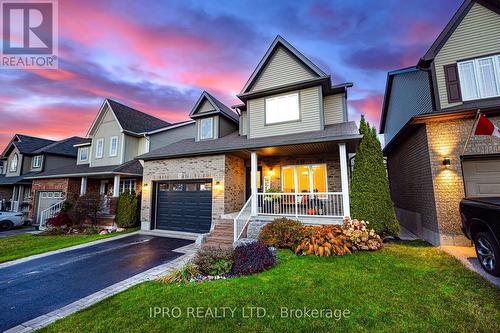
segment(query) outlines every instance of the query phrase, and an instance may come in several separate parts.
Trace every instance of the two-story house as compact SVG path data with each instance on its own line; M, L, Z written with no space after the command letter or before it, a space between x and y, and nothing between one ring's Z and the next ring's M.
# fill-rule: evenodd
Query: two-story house
M383 151L388 159L388 168L392 195L399 221L419 236L437 245L471 244L462 234L458 202L465 196L500 196L500 140L496 138L471 135L478 110L498 126L500 122L500 0L466 0L461 6L427 52L414 67L389 72L382 113L380 133L385 134L387 144Z
M135 157L148 151L187 138L194 137L194 121L189 121L172 124L107 98L103 103L85 138L74 144L77 154L77 160L70 164L46 171L30 177L32 181L32 193L34 202L31 213L33 221L43 227L47 218L58 212L65 200L74 200L79 196L91 193L102 197L102 209L99 224L104 225L111 225L114 221L117 198L121 192L128 191L141 192L142 165Z
M360 138L355 122L348 121L347 102L347 89L353 85L349 83L333 85L329 76L279 35L271 45L238 96L242 103L233 107L236 113L205 91L194 106L190 115L196 122L196 137L157 149L137 158L144 161L142 206L142 230L161 230L197 234L209 232L217 226L222 228L217 243L230 243L243 235L249 222L258 219L270 219L277 216L288 216L318 223L334 223L349 215L349 182L347 154L355 151ZM235 220L224 221L227 216Z
M73 137L60 141L56 141L24 135L16 134L11 140L2 153L3 164L2 172L0 176L0 209L26 213L27 218L31 203L32 194L31 189L31 181L30 177L63 166L75 164L77 153L77 149L72 146L83 138Z

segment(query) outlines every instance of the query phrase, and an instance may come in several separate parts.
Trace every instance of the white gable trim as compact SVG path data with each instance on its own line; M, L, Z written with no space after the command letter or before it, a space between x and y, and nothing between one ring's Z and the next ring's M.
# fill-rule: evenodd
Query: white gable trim
M189 115L190 117L197 114L198 110L201 106L205 98L208 100L208 101L213 107L215 111L211 111L203 113L209 115L210 114L214 112L221 112L217 105L212 99L206 91L203 91Z
M287 50L289 51L300 60L312 71L320 77L326 77L327 75L317 66L285 40L285 39L278 35L274 40L246 83L240 93L241 94L248 92L250 88L256 80L261 71L268 60L274 52L279 46L283 46Z
M106 104L107 105L112 114L120 129L120 132L123 132L123 129L114 112L110 104L107 99L105 99L101 106L97 115L88 131L85 137L89 137L93 135L93 134L100 125L104 114Z

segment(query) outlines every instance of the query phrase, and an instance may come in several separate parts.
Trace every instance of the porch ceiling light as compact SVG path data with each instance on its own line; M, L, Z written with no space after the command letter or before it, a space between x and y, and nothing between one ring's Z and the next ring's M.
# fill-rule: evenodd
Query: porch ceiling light
M445 157L443 160L442 164L446 167L449 167L451 164L450 158L449 157Z
M270 168L269 172L268 170L268 175L272 177L273 175L274 177L275 173L273 169L274 168Z

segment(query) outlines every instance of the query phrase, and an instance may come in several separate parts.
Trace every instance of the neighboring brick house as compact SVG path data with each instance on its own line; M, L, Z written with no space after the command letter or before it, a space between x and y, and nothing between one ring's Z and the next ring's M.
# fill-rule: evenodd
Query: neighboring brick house
M436 245L471 244L462 233L458 202L465 196L500 196L500 139L482 136L472 136L466 145L467 139L472 131L478 109L499 127L500 118L500 2L495 0L466 0L427 52L414 67L393 71L388 74L387 84L382 113L380 133L384 133L387 144L384 149L387 160L392 196L400 223L421 237Z
M355 152L360 136L356 124L347 118L347 90L353 83L332 85L331 78L279 35L273 42L238 96L243 103L232 107L233 111L207 92L203 93L195 104L190 115L196 122L196 136L152 151L137 158L144 161L142 208L142 230L161 230L197 234L213 231L210 237L216 244L229 243L243 235L249 223L259 220L267 220L280 216L289 216L313 223L339 223L344 216L349 215L349 182L347 154Z
M75 155L78 150L78 158L70 164L36 174L29 177L32 182L32 195L34 199L30 215L35 223L43 226L48 217L58 212L64 200L76 200L79 196L92 193L101 196L102 206L99 221L100 225L109 225L114 222L117 198L121 192L128 191L141 192L143 167L140 162L134 158L139 155L147 152L152 148L160 147L187 138L194 137L194 121L189 121L172 124L107 98L102 105L96 117L89 130L86 138L74 143ZM57 200L51 199L57 194Z
M5 148L2 154L3 164L2 172L0 174L0 210L8 210L25 213L27 218L32 205L31 177L38 174L49 171L62 166L75 164L76 159L77 149L72 146L83 138L73 137L58 141L49 140L20 134L16 134Z

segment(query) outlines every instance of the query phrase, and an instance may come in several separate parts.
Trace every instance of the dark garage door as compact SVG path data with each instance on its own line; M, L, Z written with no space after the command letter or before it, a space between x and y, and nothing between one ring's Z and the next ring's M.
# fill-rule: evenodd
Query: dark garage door
M197 180L195 181L180 181L157 184L157 210L156 227L159 229L190 232L201 233L209 232L212 218L212 184L211 180Z

